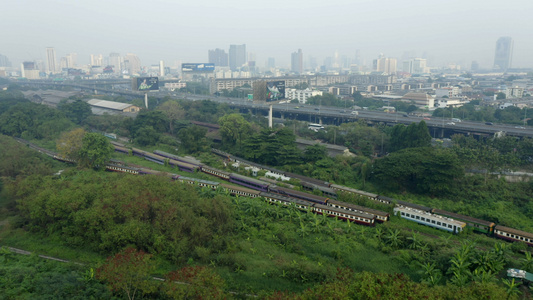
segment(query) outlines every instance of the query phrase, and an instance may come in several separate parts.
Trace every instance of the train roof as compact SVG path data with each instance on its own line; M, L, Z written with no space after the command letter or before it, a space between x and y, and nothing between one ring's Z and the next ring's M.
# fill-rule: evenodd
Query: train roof
M308 201L303 200L290 197L288 197L272 193L260 192L260 196L267 198L267 197L270 198L277 199L281 201L288 202L299 205L313 206L315 203Z
M312 198L318 201L324 202L330 198L328 198L324 197L308 193L291 189L283 187L276 186L276 189L285 192L289 192L292 194L304 197Z
M437 214L442 215L448 216L455 219L462 220L467 222L480 224L486 226L493 226L496 224L493 222L487 221L480 219L475 218L468 216L463 215L438 209L433 209L433 213Z
M270 183L259 180L242 175L235 173L230 173L230 178L233 177L241 180L251 182L260 185L266 185L266 186L270 185Z
M164 156L170 158L177 160L181 160L191 164L193 164L197 165L201 163L200 161L192 158L187 157L183 157L172 154L159 150L154 150L153 152L158 155Z
M437 220L442 220L442 221L447 223L448 224L454 224L459 227L465 227L466 223L464 222L443 216L437 215L430 212L424 211L419 210L408 207L395 207L394 210L397 210L411 213L412 214L422 216L429 219L429 218Z
M309 183L315 184L321 186L329 187L329 183L325 181L309 177L302 175L297 174L288 172L285 172L285 176L292 178L298 179L301 181L305 181Z
M530 239L533 239L533 234L528 232L515 229L499 225L495 225L495 230L501 231L514 234L521 236L526 237Z
M350 208L367 212L375 215L386 216L390 216L389 212L384 212L382 211L353 204L335 200L331 199L330 199L326 202Z
M398 205L406 207L412 208L423 211L427 212L431 212L432 210L432 208L408 202L400 200L395 200ZM395 199L389 198L390 199L394 200Z
M194 178L178 175L180 176L176 178L179 180L183 180L194 181L200 183L202 183L212 185L217 185L217 186L221 183L217 182L211 181Z
M361 212L347 211L349 210L340 209L325 205L319 204L315 204L315 207L318 208L326 210L333 211L343 214L355 215L356 216L373 219L375 218L375 215L370 213Z
M227 188L229 188L240 191L245 192L256 195L260 195L260 191L240 186L227 184L225 183L221 183L218 185Z
M370 197L371 198L376 198L379 196L376 194L371 193L364 191L355 189L348 187L343 186L335 184L331 184L330 186L337 189L342 190L349 192L358 194Z

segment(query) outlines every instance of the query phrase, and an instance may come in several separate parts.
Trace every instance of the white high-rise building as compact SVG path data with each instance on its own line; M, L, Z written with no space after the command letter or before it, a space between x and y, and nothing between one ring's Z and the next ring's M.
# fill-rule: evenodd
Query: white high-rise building
M101 54L97 55L91 54L90 57L90 62L91 66L103 66L103 55Z
M68 68L74 68L76 66L77 62L77 53L70 53L66 55L67 67Z
M124 69L128 70L129 75L138 74L140 73L141 69L141 62L137 55L128 52L124 58Z
M159 76L164 77L165 75L164 62L161 60L159 63Z
M121 73L121 72L123 68L123 60L119 53L110 53L108 60L108 65L112 66L113 68L114 73Z
M48 69L47 69L49 73L56 73L57 71L56 55L55 50L53 47L49 47L46 49L47 53L47 63Z

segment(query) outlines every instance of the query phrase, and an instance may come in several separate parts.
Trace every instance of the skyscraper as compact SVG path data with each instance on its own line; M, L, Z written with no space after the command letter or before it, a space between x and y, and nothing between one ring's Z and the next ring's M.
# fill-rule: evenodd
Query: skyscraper
M303 73L303 54L301 49L298 49L298 52L296 52L292 53L291 58L291 71L299 74Z
M11 63L8 58L7 56L3 55L0 54L0 67L11 67Z
M240 45L230 45L229 54L229 63L230 69L234 71L240 69L246 62L246 46L247 45L244 44Z
M513 41L511 37L501 37L496 41L496 46L494 64L494 69L505 71L511 67L512 59L513 45Z
M120 73L122 70L123 64L123 60L119 53L110 53L108 60L108 64L111 66L113 66L113 72L116 73Z
M215 66L222 67L227 67L228 65L228 54L222 49L216 48L216 49L208 51L208 62L213 64L214 62Z
M91 66L103 66L103 55L101 54L97 55L91 54L90 57Z
M128 52L124 58L124 69L128 70L128 74L131 75L140 73L141 69L141 62L138 56L134 54Z
M46 49L47 53L47 58L48 72L51 73L56 73L57 69L55 68L57 67L56 60L56 55L55 50L53 47L49 47Z

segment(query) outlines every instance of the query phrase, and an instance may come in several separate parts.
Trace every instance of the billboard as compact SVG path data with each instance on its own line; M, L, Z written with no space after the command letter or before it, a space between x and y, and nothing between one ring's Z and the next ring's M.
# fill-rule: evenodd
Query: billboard
M159 84L158 77L135 77L137 78L132 78L132 90L139 91L144 91L159 90Z
M215 64L213 63L182 63L182 71L185 72L211 72L215 70Z
M272 101L277 101L285 98L285 81L270 81L266 83L266 100L267 102Z

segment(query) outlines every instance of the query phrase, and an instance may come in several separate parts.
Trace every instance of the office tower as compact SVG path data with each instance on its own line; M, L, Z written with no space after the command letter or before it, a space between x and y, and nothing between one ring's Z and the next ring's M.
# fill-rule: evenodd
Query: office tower
M373 67L374 71L386 73L391 74L396 73L397 69L397 60L394 58L387 58L382 55L384 54L380 54L379 58L373 61Z
M420 58L415 58L403 62L403 72L414 74L418 74L429 73L430 68L428 66L427 68L427 63L426 59Z
M216 49L208 51L208 62L211 63L215 64L215 66L220 67L227 67L228 65L228 54L222 49L216 48Z
M91 66L103 66L103 55L101 54L97 55L91 54L90 57L90 62Z
M69 53L71 54L67 54L65 58L66 58L67 66L67 68L74 68L76 66L77 60L77 53Z
M0 53L0 67L11 67L11 63L7 57L8 56L2 55Z
M471 66L471 71L478 71L479 69L479 65L477 61L472 61Z
M128 70L128 74L131 75L140 73L141 69L141 64L140 60L137 55L131 53L127 53L124 58L124 69Z
M229 54L229 65L230 69L234 71L240 69L246 62L246 46L247 45L244 44L240 45L230 45Z
M505 71L511 67L512 59L513 45L513 41L511 37L501 37L496 41L496 46L494 64L494 69Z
M291 58L291 71L299 74L303 73L303 54L301 49L298 49L298 52L296 52L292 53Z
M162 60L159 63L159 76L163 77L164 75L165 77L165 73L164 62Z
M274 69L276 67L275 62L275 58L273 57L269 57L267 61L267 63L266 68L269 69Z
M123 64L123 60L119 53L110 53L108 60L108 65L112 66L113 68L113 72L116 73L120 73L122 70Z
M47 53L47 61L48 69L47 69L49 73L56 73L57 69L55 68L57 67L56 62L56 55L55 50L53 47L49 47L46 49Z

